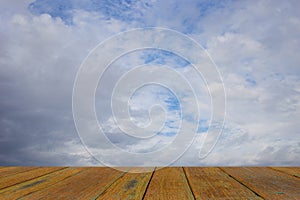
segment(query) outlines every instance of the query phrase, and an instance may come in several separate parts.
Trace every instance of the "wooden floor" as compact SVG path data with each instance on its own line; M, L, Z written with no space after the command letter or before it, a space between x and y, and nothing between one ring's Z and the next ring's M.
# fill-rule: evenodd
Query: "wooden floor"
M300 199L300 167L240 167L236 168L226 167L217 168L191 167L176 167L157 169L153 172L145 172L145 168L136 168L128 169L128 173L109 168L101 167L70 168L68 167L0 167L0 199L132 199L136 200L141 199L168 199L172 200L181 199L282 199Z

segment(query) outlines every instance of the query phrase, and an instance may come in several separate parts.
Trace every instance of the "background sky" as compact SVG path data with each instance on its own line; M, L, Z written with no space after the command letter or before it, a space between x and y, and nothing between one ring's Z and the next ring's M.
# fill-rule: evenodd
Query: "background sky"
M170 66L188 78L196 89L201 111L201 115L195 141L191 148L173 165L300 165L300 56L300 3L296 0L281 1L277 0L210 1L196 0L179 1L87 0L1 0L0 6L0 165L101 165L84 148L76 131L72 115L72 90L77 72L83 60L94 47L105 39L122 31L138 28L157 26L173 29L186 34L201 44L210 55L218 67L223 78L227 97L226 120L223 132L216 146L209 156L202 160L198 159L198 152L209 125L210 114L209 97L202 78L197 77L189 63L172 53L160 50L140 50L124 56L115 61L104 76L97 90L96 97L96 109L98 118L110 140L117 146L130 152L139 153L155 151L171 143L176 135L181 115L179 101L168 89L156 86L149 86L137 91L131 100L129 109L133 116L132 120L142 126L150 122L146 111L153 105L159 103L167 110L165 128L150 139L142 141L127 137L114 125L111 111L107 104L114 84L122 74L138 64L153 64ZM109 149L99 141L98 150L105 153L109 156L114 155L113 149ZM116 157L116 164L123 165L128 163L128 157ZM152 165L150 160L129 161L135 165ZM183 123L196 123L190 119L183 119Z

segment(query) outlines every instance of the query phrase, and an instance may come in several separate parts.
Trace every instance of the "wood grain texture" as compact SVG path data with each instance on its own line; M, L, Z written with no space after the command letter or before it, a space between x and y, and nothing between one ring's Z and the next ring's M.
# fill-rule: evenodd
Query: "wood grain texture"
M148 200L153 199L158 200L156 199L166 200L171 199L169 200L176 199L194 199L194 198L187 181L182 167L173 167L171 168L166 168L160 169L154 172L153 176L150 183L145 195L144 199Z
M242 184L243 184L253 191L254 191L261 196L266 199L273 199L271 200L280 199L287 199L292 200L290 199L300 200L300 183L298 178L276 171L266 167L244 167L240 168L228 167L224 167L223 170L237 180Z
M0 179L4 177L8 176L22 172L28 171L34 169L39 168L37 167L4 167L0 168Z
M143 168L133 168L135 169L130 169L128 173L126 173L123 177L119 179L115 182L105 191L96 199L101 200L120 199L133 200L140 200L142 199L153 172L149 172ZM151 168L152 171L155 169Z
M300 168L294 167L271 167L272 169L280 171L296 177L299 178L300 178Z
M231 178L221 170L219 168L203 167L200 168L196 167L188 167L184 168L193 193L196 199L229 199L227 200L236 199L262 199L250 190L238 182Z
M78 174L60 182L52 186L45 189L26 196L21 199L74 199L75 196L78 199L95 199L117 179L125 173L109 168L105 167L100 167L98 168L90 168Z
M3 198L16 199L26 195L45 188L74 175L84 170L86 170L86 168L68 168L61 170L36 178L29 181L26 181L16 185L0 190L0 199Z
M19 173L9 176L3 177L5 178L0 179L0 189L14 185L18 183L24 182L43 175L56 171L63 169L63 167L41 167L43 168L39 168L23 172L24 173Z
M123 167L118 171L112 168L100 167L71 168L69 167L38 167L34 168L26 167L1 167L0 172L3 176L0 180L0 199L74 199L161 199L223 199L229 200L234 199L272 199L300 199L300 180L297 175L300 169L299 167L223 167L217 168L187 167L183 168L179 167L169 167L156 170L153 174L149 168L137 168Z

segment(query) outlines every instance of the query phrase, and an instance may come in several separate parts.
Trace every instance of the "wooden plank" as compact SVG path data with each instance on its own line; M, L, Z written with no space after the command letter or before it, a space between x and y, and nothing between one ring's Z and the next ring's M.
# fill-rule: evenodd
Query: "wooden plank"
M3 171L10 170L11 169L15 169L20 168L22 167L16 167L11 166L7 167L0 167L0 172Z
M26 195L45 188L74 175L87 169L85 168L65 168L67 169L60 170L31 180L30 181L26 181L16 185L0 190L0 199L3 198L16 199Z
M154 168L149 169L143 168L133 168L135 169L130 169L128 173L126 173L123 177L119 179L115 182L96 199L102 200L117 199L137 200L142 199L148 184L153 172L148 172L154 170Z
M238 182L231 178L221 170L219 168L205 167L188 167L184 169L193 193L196 199L228 199L226 200L235 199L262 199L250 190Z
M98 168L90 168L78 174L60 182L54 185L43 190L38 191L31 194L23 197L22 199L74 199L75 197L78 199L94 199L97 197L109 186L117 179L125 173L110 168L104 167L100 167Z
M38 168L36 167L2 167L4 168L0 168L0 179L4 177L12 175L18 173L27 171Z
M162 199L160 200L169 199L194 199L193 195L190 189L184 173L183 168L175 167L166 167L154 172L154 173L147 190L144 199Z
M224 167L223 170L237 180L261 196L266 199L273 199L271 200L280 199L300 199L300 182L298 178L276 171L266 167L246 167L240 168Z
M42 167L40 168L39 168L19 173L9 176L3 177L5 178L0 179L0 189L2 189L16 184L19 183L30 180L37 177L50 173L56 171L63 169L63 167Z
M280 171L296 177L300 178L300 168L298 167L271 167L272 169Z
M66 199L155 199L195 199L259 199L258 195L266 199L300 199L300 194L298 191L300 187L299 174L300 168L294 167L256 167L232 168L228 167L216 168L200 168L196 167L178 168L164 168L153 173L145 173L150 169L140 168L134 168L129 170L134 173L125 173L108 168L81 168L45 167L41 168L25 167L4 167L0 169L3 176L0 180L0 199L55 199L59 198ZM128 168L122 168L123 171Z

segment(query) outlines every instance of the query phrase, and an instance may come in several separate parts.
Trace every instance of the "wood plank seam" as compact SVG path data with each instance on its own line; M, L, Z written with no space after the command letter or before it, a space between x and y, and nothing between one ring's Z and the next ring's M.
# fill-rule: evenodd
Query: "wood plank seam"
M145 189L144 193L142 197L142 200L144 200L146 193L149 187L150 183L152 179L156 169L158 168L156 167L155 167L151 175L147 185Z
M48 176L53 173L60 171L58 170L59 171L55 171L48 173L50 174L45 174L39 177L36 177L30 180L25 181L18 183L17 183L14 185L13 185L0 189L0 194L7 192L5 190L10 188L13 187L14 187L27 182L34 181L36 179L43 178L43 176ZM64 169L61 169L61 171L66 170L66 168L62 168Z
M232 182L234 186L232 189L236 188L237 185L252 196L246 196L247 198L254 197L262 199L285 199L283 195L287 195L288 199L299 199L299 193L296 188L299 186L299 177L292 175L294 174L298 174L298 168L278 167L270 167L258 168L245 167L237 168L216 167L214 172L215 173L221 173L225 174L219 177L223 180ZM15 194L13 199L20 199L27 198L31 195L37 192L45 191L51 188L53 198L55 197L56 191L60 191L60 186L65 184L65 180L70 184L77 185L76 182L69 180L71 178L76 176L77 181L81 178L77 176L89 170L91 168L84 168L80 171L74 172L65 177L55 178L58 174L65 174L64 170L73 169L69 167L65 167L55 168L51 171L42 167L38 167L36 168L23 171L7 176L11 180L19 180L21 182L9 181L10 185L1 189L0 192L0 199L11 199L6 194L13 194L15 187L20 188L24 191L26 190L29 193L21 193ZM210 180L209 177L210 173L206 173L205 168L191 171L189 167L180 167L160 173L155 166L152 172L148 173L147 178L142 179L143 185L141 188L135 191L139 191L139 196L131 196L135 193L131 193L130 199L158 199L157 195L161 195L165 197L166 190L158 187L152 187L154 181L157 184L161 184L163 179L166 183L172 182L170 178L171 177L175 178L175 186L176 190L171 190L176 194L180 192L184 185L185 190L189 195L190 200L199 198L199 191L195 187L195 183L200 183L198 178L203 176L204 180ZM119 172L119 175L101 182L97 187L92 185L93 189L89 190L87 188L87 194L82 199L101 199L101 196L106 192L105 199L114 199L106 194L114 194L118 191L121 193L126 191L115 189L114 185L125 185L126 181L124 179L126 175L126 180L139 180L141 179L136 179L144 174L132 176L128 179L130 171ZM34 185L36 181L44 180L46 176L51 176L52 181L48 184L42 185L37 187ZM78 193L70 193L66 192L64 197L72 199L75 198ZM181 177L180 183L185 182L178 187L177 183L178 171L180 171ZM272 191L269 196L264 193L264 188L265 186ZM97 170L89 175L92 178L97 173L101 171L102 173L102 169ZM253 176L247 175L249 170L258 179L251 178ZM262 180L270 180L269 182L260 182L261 178L265 178ZM8 184L5 179L1 179L4 185ZM41 198L46 197L47 199L47 194L43 192ZM191 174L198 174L195 180ZM231 193L233 194L241 197L242 194L236 193ZM110 171L106 171L102 175L110 174ZM155 193L153 189L161 192L161 194ZM281 187L282 184L290 184L285 187ZM217 185L223 182L215 181L216 185ZM82 188L76 192L82 193ZM172 170L176 171L175 176L173 174ZM202 200L202 192L200 192L200 197ZM11 191L11 193L4 193L7 191ZM35 174L34 170L39 170ZM248 182L248 177L250 177L250 182ZM32 187L36 187L35 189L29 189ZM274 178L275 182L270 181ZM222 192L217 193L219 196ZM151 196L147 196L148 192ZM28 180L23 177L29 178ZM23 176L22 173L26 173ZM166 177L169 177L168 181ZM214 184L209 186L215 186ZM226 186L225 189L229 189ZM46 174L41 174L42 172Z
M109 190L107 189L117 181L123 177L126 173L129 173L127 172L123 172L119 177L112 181L104 187L106 187L106 188L94 198L92 199L94 200L98 199L106 190Z
M137 167L133 167L128 170L128 171L122 178L115 181L104 191L101 194L98 198L99 200L110 199L128 199L141 200L143 197L145 191L150 179L153 172L154 167L151 167L151 171L145 170L143 168Z
M146 192L144 199L150 200L163 199L187 199L194 200L194 198L190 190L186 179L183 171L182 167L163 167L155 171L152 178L149 186Z
M72 176L68 177L63 180L59 181L54 184L53 184L50 186L37 191L31 193L23 196L23 197L19 199L21 199L25 197L29 196L35 193L45 191L43 190L47 190L52 187L56 185L57 184L59 184L63 181L67 181L65 180L75 177L73 176L77 176L83 173L85 173L90 170L91 170L91 168L87 168L86 170L81 171L77 173Z
M258 193L250 188L242 182L238 180L234 177L232 176L220 167L217 167L221 170L231 178L248 189L249 190L259 197L263 199L266 199L263 197Z
M258 193L266 199L279 199L277 200L286 199L291 199L300 200L300 182L298 178L289 176L283 173L276 171L270 169L266 167L242 167L237 169L230 167L223 167L222 169L237 179L242 182L250 188Z
M105 172L101 176L107 174L109 179L109 175L112 171L108 171L107 168L100 169L94 168L89 168L81 173L71 177L66 180L62 182L60 181L56 184L49 188L37 191L29 195L22 197L22 199L38 199L42 198L51 199L61 198L66 199L93 199L103 190L99 191L95 190L95 186L99 185L101 182L105 184L100 188L107 189L102 187L106 185L111 182L101 181L96 181L100 178L98 173L104 170ZM119 173L114 172L115 179L116 177L123 173L117 172ZM77 181L82 181L82 177L86 180L81 183ZM93 184L88 183L89 179L93 181ZM86 198L82 196L87 195ZM84 188L80 187L84 185ZM92 186L92 190L88 190L91 188Z
M192 188L189 180L186 173L185 167L182 167L186 180L188 184L190 190L192 194L194 199L196 200L196 198L194 192L193 193Z
M27 181L33 180L42 176L51 174L51 173L59 171L64 169L68 167L64 167L64 168L49 172L42 175L37 176L33 178L26 180ZM25 182L26 181L21 181L23 182L19 182L8 186L6 186L0 189L3 190L1 189L6 189L6 188L14 186L21 183ZM42 167L38 168L36 169L41 169ZM4 178L10 177L11 176L8 176ZM26 172L28 172L27 170Z
M19 171L15 173L10 174L5 176L1 176L0 179L0 181L3 177L4 178L15 175L21 173L27 172L33 170L41 168L42 167L35 167L37 168L28 169L23 171Z
M299 178L300 177L294 174L291 174L286 172L272 167L267 167L278 172L280 172L293 177Z
M80 171L76 173L71 176L64 178L63 179L59 181L49 185L43 188L36 191L31 192L20 197L19 199L22 199L23 197L28 196L36 192L37 192L48 189L49 188L59 183L68 179L81 173L87 170L87 169ZM64 170L68 169L70 167L67 167L61 170L61 171ZM48 174L42 176L47 176L51 174L50 172L49 174ZM57 172L59 171L59 170L57 171L55 171L52 173ZM37 179L42 177L36 177L38 178L34 178Z

